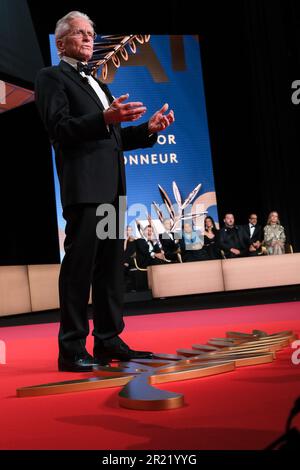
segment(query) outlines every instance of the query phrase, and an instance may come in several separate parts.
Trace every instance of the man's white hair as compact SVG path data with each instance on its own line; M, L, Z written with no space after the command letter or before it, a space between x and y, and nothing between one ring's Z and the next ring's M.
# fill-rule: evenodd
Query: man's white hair
M94 24L92 20L85 14L81 12L77 11L72 11L57 21L55 31L55 36L56 40L62 37L70 28L70 22L75 19L80 18L82 18L88 21L94 30Z

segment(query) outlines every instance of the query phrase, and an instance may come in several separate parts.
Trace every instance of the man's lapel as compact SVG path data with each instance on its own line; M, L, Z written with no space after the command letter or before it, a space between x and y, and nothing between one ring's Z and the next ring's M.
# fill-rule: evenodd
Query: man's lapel
M108 86L97 78L94 77L97 82L102 89L106 95L108 99L110 105L114 100L114 99L110 91Z
M95 78L95 79L99 85L106 95L110 105L114 100L114 98L111 93L108 86L97 78ZM114 134L116 139L120 146L121 148L122 146L122 140L119 132L116 127L117 126L111 125L110 127Z
M60 69L71 79L83 90L93 99L102 111L105 111L102 103L98 96L92 87L89 85L88 80L81 76L74 67L62 60L59 64ZM114 99L107 85L97 79L96 80L97 82L107 96L110 105ZM122 142L120 134L114 125L109 126L113 132L120 147L122 146Z
M93 89L89 84L87 79L86 79L79 74L76 69L64 61L62 60L59 64L60 69L71 79L87 93L88 93L91 98L92 98L103 112L104 108L101 101L94 90Z

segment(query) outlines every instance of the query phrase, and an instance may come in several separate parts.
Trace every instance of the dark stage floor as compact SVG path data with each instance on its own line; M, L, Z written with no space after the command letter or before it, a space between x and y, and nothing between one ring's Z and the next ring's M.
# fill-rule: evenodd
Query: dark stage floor
M125 316L143 315L150 314L191 310L214 309L221 308L284 302L300 301L300 285L294 285L292 286L284 286L260 289L255 289L239 291L214 293L158 299L152 299L150 291L130 293L126 293ZM5 317L0 317L0 327L50 323L59 321L59 309L25 314L13 315ZM90 317L92 319L92 307L89 305Z

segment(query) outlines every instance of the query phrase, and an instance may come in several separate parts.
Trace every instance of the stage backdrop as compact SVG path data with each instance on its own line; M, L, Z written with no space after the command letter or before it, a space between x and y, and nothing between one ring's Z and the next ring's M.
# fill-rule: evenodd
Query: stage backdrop
M217 222L218 218L205 101L198 36L193 35L177 36L163 35L152 35L149 42L137 45L137 53L130 55L128 62L121 59L121 68L109 67L107 82L115 98L129 92L129 100L143 102L147 107L147 113L143 116L143 121L147 119L166 102L175 113L176 121L170 128L160 134L156 145L150 149L125 152L125 158L128 194L127 206L128 204L127 223L133 224L133 220L137 218L145 221L150 212L154 220L158 218L151 207L153 200L161 206L162 202L157 185L162 186L169 196L172 202L175 203L171 182L175 181L184 200L197 185L202 184L193 204L202 210L207 211ZM57 175L55 170L56 201L61 253L63 257L64 220L62 213ZM52 65L58 64L59 60L56 50L54 36L50 35ZM141 212L139 207L136 213L136 204L142 204L146 207Z

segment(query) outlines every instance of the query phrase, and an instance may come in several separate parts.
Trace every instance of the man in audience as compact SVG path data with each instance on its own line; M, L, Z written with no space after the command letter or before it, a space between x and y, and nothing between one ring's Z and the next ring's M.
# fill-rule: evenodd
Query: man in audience
M136 239L136 255L137 263L140 268L147 268L149 265L162 264L166 263L164 251L162 249L159 240L155 240L153 234L153 230L151 225L147 225L143 231L144 237Z
M225 258L235 258L245 256L247 256L248 250L248 245L246 236L244 230L240 227L235 224L235 220L234 215L230 213L226 213L224 219L224 227L221 228L219 236L219 245L221 250L223 250Z
M165 231L159 235L159 239L162 246L162 248L165 254L165 258L173 262L174 262L178 261L177 252L178 254L179 247L179 243L178 245L179 240L175 238L175 233L171 231L171 220L166 218L163 222L163 224Z
M257 223L258 219L257 214L251 213L249 216L248 223L242 227L244 231L247 242L248 250L248 256L256 256L260 254L261 246L263 238L263 234L262 227Z

